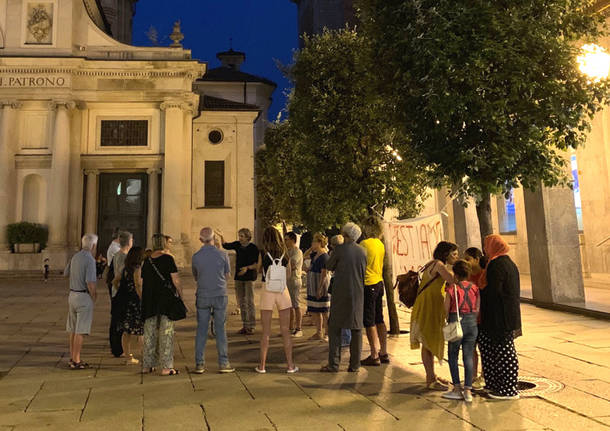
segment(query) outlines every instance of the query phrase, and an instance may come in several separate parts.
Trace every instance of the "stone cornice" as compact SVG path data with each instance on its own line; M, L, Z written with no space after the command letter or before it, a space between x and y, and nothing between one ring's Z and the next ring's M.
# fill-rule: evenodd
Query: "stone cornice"
M83 69L55 67L6 67L0 66L0 73L5 74L70 74L76 76L86 76L90 77L138 79L171 78L187 78L191 80L195 80L203 74L203 71L187 70L135 70L131 71L127 70L107 70Z
M163 166L164 155L160 154L146 155L129 154L103 155L95 155L83 154L81 157L81 166L83 170L91 170L95 169L103 172L107 171L112 172L127 172L135 170L145 172L150 169L161 169Z

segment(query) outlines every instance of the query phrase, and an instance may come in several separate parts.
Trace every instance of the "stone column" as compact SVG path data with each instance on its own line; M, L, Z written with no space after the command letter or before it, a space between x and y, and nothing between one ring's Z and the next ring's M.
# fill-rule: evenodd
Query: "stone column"
M21 102L6 100L0 100L1 115L0 130L0 237L0 252L4 252L8 250L8 241L6 235L6 226L14 221L15 213L15 195L16 191L14 162L15 148L15 136L17 121L16 112L21 106Z
M55 111L55 120L53 130L52 158L50 186L48 190L48 205L49 249L65 249L67 242L68 210L69 196L68 197L70 158L70 121L69 110L74 109L76 105L73 101L52 101L48 104L50 109Z
M86 180L85 212L85 221L84 225L85 229L85 233L97 233L98 201L98 180L99 170L85 170Z
M183 101L167 100L160 105L160 109L164 112L164 160L162 190L161 227L161 233L172 236L174 244L172 250L181 266L184 266L184 250L182 246L183 238L189 235L183 228L183 212L190 198L188 180L185 167L190 157L190 153L184 133L184 124Z
M159 176L161 169L147 169L148 179L148 200L147 223L147 247L151 248L152 244L151 241L152 235L159 232L159 217L160 213L159 200Z
M453 220L455 236L455 240L461 252L470 247L476 247L482 250L482 242L476 210L476 204L471 198L466 202L467 206L464 206L464 202L455 199L452 203L453 215Z
M567 188L550 188L539 186L536 192L524 191L528 243L533 299L545 303L584 304L584 287L579 242L579 238L573 191Z

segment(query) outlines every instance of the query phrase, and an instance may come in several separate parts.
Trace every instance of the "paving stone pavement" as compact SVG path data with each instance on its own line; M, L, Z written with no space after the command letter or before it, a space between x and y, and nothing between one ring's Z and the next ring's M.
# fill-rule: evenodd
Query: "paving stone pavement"
M215 344L209 341L207 352L208 374L197 375L187 372L193 368L195 323L194 310L194 283L184 275L185 294L190 312L187 319L178 323L175 352L176 365L183 373L172 377L141 375L137 367L123 365L121 360L110 356L107 340L109 312L107 289L100 283L92 334L86 341L82 357L92 365L92 369L75 371L67 369L68 354L65 327L68 288L65 280L53 280L46 284L31 280L0 280L0 431L45 430L164 430L492 430L610 430L610 322L523 305L524 335L516 341L523 376L547 378L562 383L563 390L512 401L493 401L477 395L471 405L442 399L439 392L425 391L419 352L410 350L408 336L389 339L392 364L364 370L357 374L343 372L331 375L317 373L318 367L326 361L326 343L307 341L314 328L305 325L305 337L295 340L294 354L301 373L286 375L280 337L273 337L269 357L268 373L260 376L252 371L258 359L258 331L252 336L234 335L240 326L239 316L230 315L227 322L230 358L237 370L235 374L217 374ZM400 307L401 326L408 330L409 312ZM438 368L440 376L449 377L447 363ZM235 310L235 299L231 291L229 310ZM280 333L278 323L274 320L274 334Z

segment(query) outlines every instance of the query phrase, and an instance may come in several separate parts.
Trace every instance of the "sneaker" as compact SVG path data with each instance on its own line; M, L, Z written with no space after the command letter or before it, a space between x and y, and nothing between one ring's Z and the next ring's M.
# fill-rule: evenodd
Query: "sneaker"
M502 395L498 393L492 392L488 394L490 398L500 400L517 400L520 398L519 394L513 395Z
M463 400L464 398L461 391L459 390L454 390L456 389L447 392L445 392L440 396L443 398L453 400Z
M247 330L244 326L244 328L242 328L236 333L239 335L244 335L248 334L248 328Z
M219 367L219 373L231 373L235 372L235 368L231 367L228 363L227 365L223 365Z
M203 374L206 370L205 365L203 364L198 364L193 372L196 374Z
M462 395L465 402L470 403L473 401L471 390L464 390Z
M390 363L389 354L382 355L380 354L379 356L380 362L384 364L388 364Z
M358 373L360 371L360 367L356 368L349 367L347 370L348 372L353 373Z
M257 373L261 374L265 374L266 372L266 370L264 369L259 369L257 365L254 370Z
M291 369L287 369L286 373L287 372L289 374L293 374L298 372L299 370L300 369L296 366L295 366Z
M313 341L319 341L324 340L324 337L319 333L315 333L315 334L308 339L308 340Z
M380 358L373 358L369 355L368 357L360 361L361 365L366 366L380 366L381 364Z
M253 335L254 333L254 328L246 328L246 330L245 334L248 335Z
M303 333L301 329L295 329L292 335L295 338L299 338L303 337Z
M480 376L476 377L472 383L472 389L476 391L479 390L483 390L485 386L485 381L483 375L478 375Z

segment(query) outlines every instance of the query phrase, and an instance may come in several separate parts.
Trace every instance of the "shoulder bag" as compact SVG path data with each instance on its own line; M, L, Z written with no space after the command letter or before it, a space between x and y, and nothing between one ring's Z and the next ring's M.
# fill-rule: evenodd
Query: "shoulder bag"
M422 273L433 263L430 263L418 271L411 270L407 273L398 276L394 288L398 287L399 298L402 303L409 308L413 307L416 299L426 288L440 276L438 273L433 277L420 289L420 284Z
M447 342L455 342L461 340L463 337L463 332L460 321L459 305L458 300L457 283L454 287L454 293L456 305L457 320L454 322L447 322L442 330L444 338Z
M168 293L167 316L170 320L176 321L181 320L186 318L187 310L185 305L175 287L171 281L166 279L160 272L154 263L153 263L151 258L147 259L161 280Z

